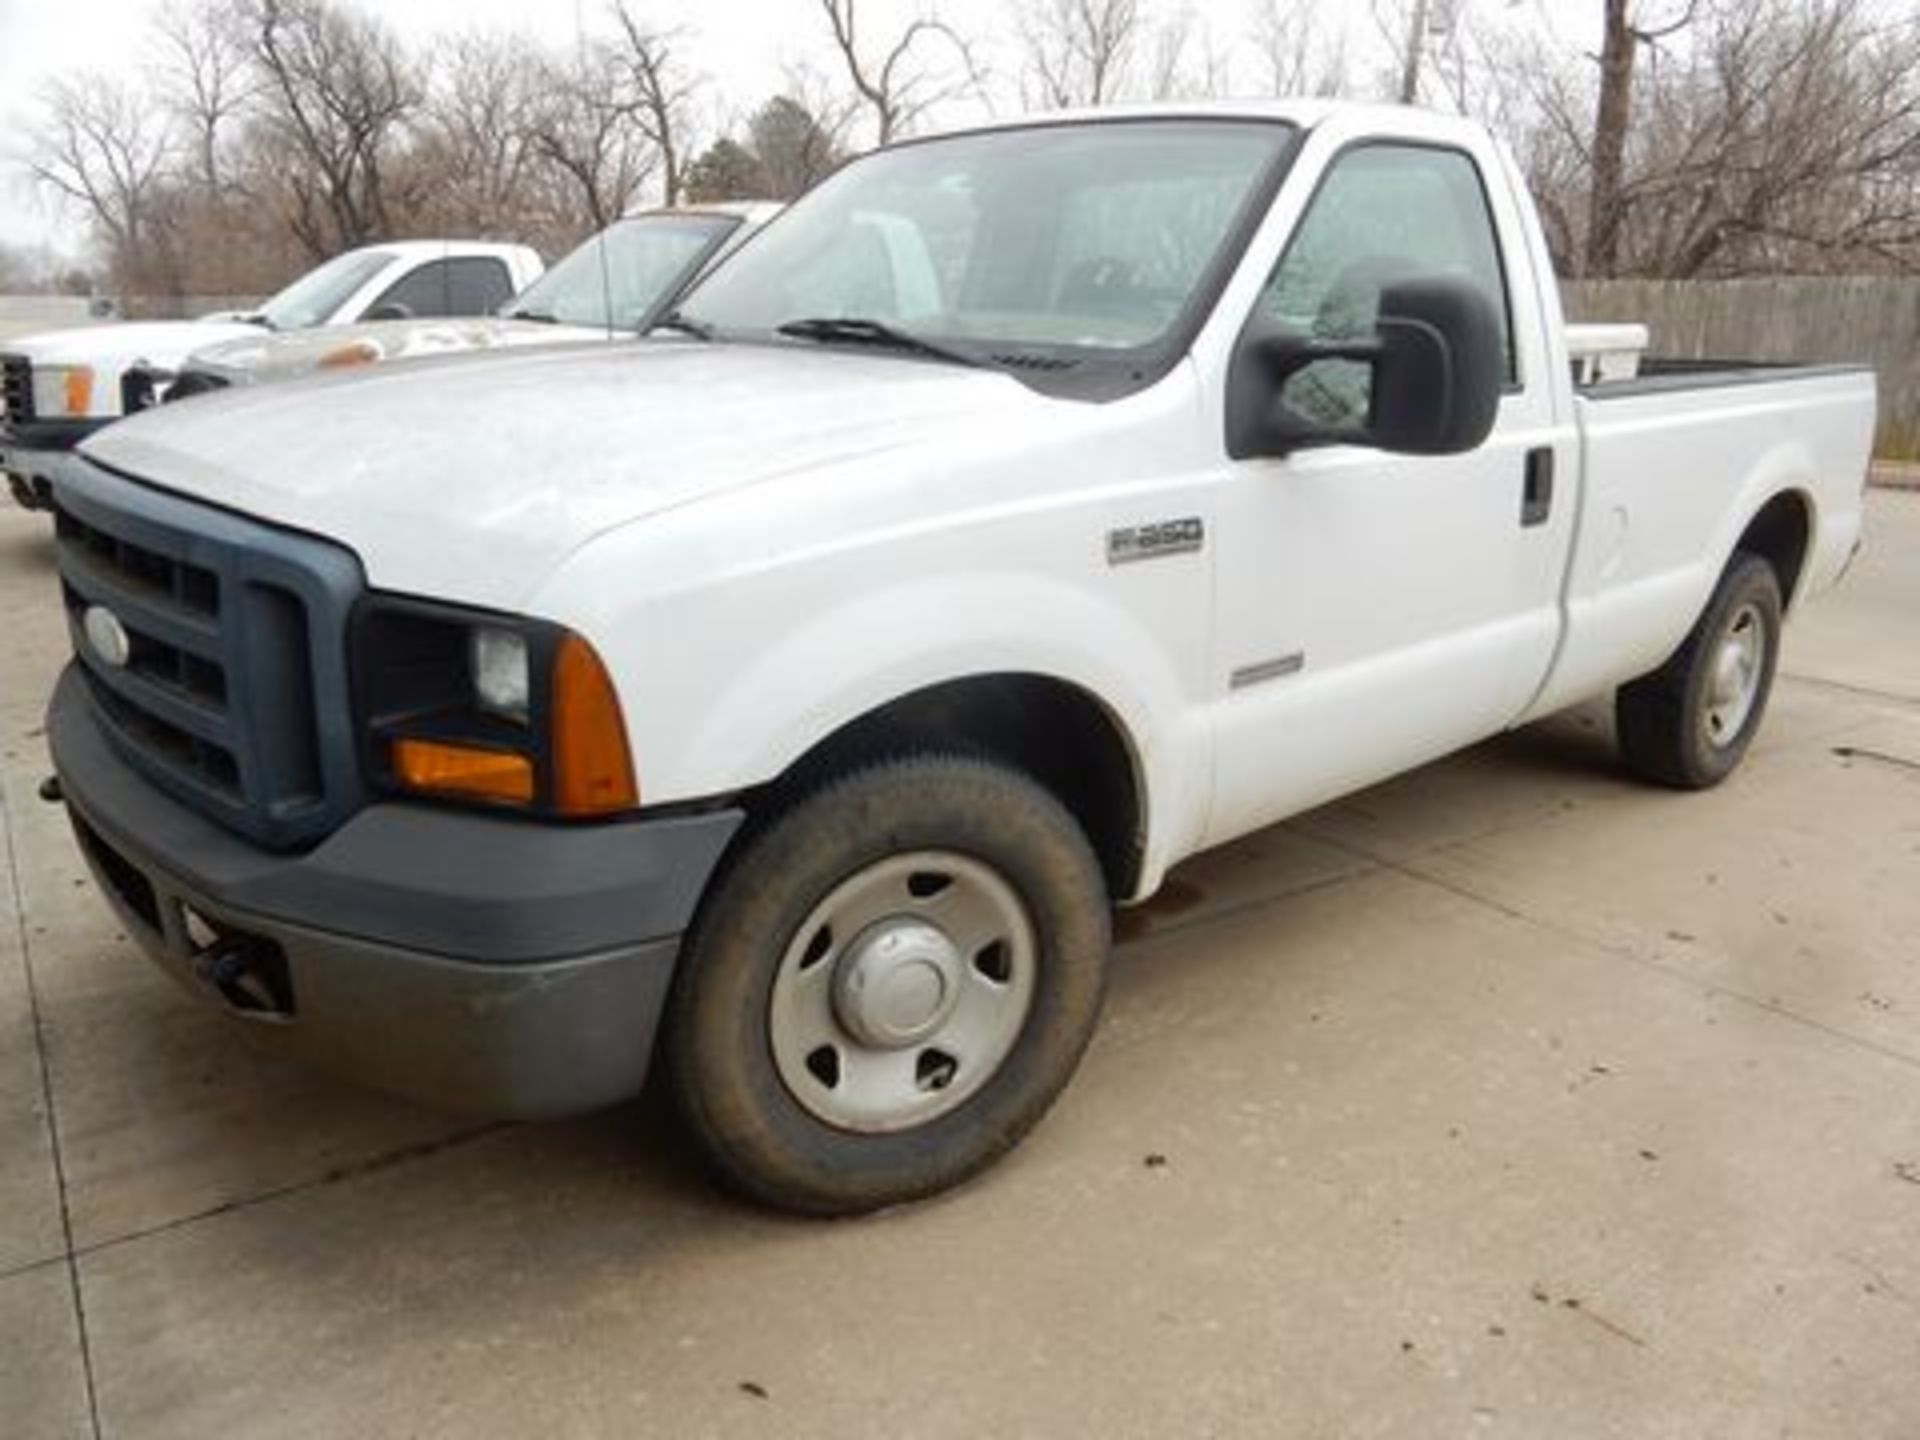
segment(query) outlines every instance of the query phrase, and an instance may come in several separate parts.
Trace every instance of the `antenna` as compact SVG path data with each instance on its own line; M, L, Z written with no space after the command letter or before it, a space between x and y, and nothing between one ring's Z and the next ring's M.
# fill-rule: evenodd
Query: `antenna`
M615 337L609 260L607 253L607 238L609 230L624 217L624 213L616 216L611 222L602 225L594 238L595 249L599 267L602 292L602 308L606 337L610 342ZM582 0L574 0L574 21L576 36L576 62L584 72L587 60L582 9Z

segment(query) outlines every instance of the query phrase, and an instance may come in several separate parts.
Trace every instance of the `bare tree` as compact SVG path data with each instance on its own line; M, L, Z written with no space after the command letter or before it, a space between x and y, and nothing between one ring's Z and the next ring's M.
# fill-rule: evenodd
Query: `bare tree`
M216 197L227 188L223 151L225 134L239 119L253 92L253 79L237 29L230 0L168 0L156 13L153 24L158 60L156 74L162 101L177 117L190 136L197 181L207 195Z
M1645 145L1630 148L1622 198L1629 225L1620 249L1623 267L1673 277L1775 270L1834 270L1869 265L1914 267L1920 254L1920 24L1912 19L1886 27L1862 0L1754 0L1752 4L1716 6L1690 64L1664 67L1652 79Z
M1571 274L1668 277L1920 266L1920 20L1887 22L1866 0L1675 0L1651 19L1628 12L1629 31L1614 53L1631 61L1623 115L1619 92L1604 103L1577 75L1538 68L1536 123L1521 128L1520 147L1557 262Z
M1146 37L1148 58L1146 95L1155 101L1214 98L1231 92L1230 52L1222 48L1206 15L1189 0L1162 12Z
M1029 104L1055 108L1102 105L1118 97L1128 84L1130 69L1143 38L1144 25L1139 0L1016 0L1016 24L1024 58L1022 87Z
M106 244L114 272L124 285L135 279L135 269L151 255L158 235L165 170L174 148L165 117L129 86L94 73L50 81L41 94L42 118L32 134L29 169L40 184L81 207Z
M1590 154L1592 185L1585 263L1587 274L1611 274L1616 267L1625 214L1623 190L1627 136L1632 114L1634 74L1638 52L1684 30L1692 22L1698 5L1688 0L1682 12L1659 23L1635 25L1628 0L1604 0L1603 42L1599 60L1600 78Z
M505 235L527 227L532 217L527 195L542 159L536 148L534 132L542 67L538 53L519 36L473 32L445 40L438 51L434 87L427 102L424 131L409 161L439 178L435 208L444 228L464 233Z
M931 107L979 85L979 72L967 41L954 29L932 12L910 22L871 52L862 44L857 0L818 0L849 81L873 120L876 144L884 145L906 130ZM923 62L930 52L945 48L949 63L959 68L943 80L938 70Z
M576 217L583 232L602 228L620 216L635 202L653 171L654 151L630 118L624 62L604 46L588 47L566 64L549 62L539 83L540 99L528 125L531 145L555 179L556 203Z
M672 51L677 35L647 30L636 18L628 0L617 0L612 9L625 45L619 56L625 68L628 89L627 110L657 152L664 204L677 204L682 186L683 156L691 146L687 138L689 106L698 85L682 72Z
M1343 35L1326 44L1317 29L1313 7L1302 0L1258 0L1253 12L1249 38L1261 64L1260 84L1266 92L1276 96L1329 96L1339 93L1345 86L1346 56Z
M237 0L237 26L260 78L264 123L287 163L281 173L290 203L289 227L313 256L320 257L394 232L394 208L387 184L387 165L425 99L420 76L393 36L375 18L323 0Z

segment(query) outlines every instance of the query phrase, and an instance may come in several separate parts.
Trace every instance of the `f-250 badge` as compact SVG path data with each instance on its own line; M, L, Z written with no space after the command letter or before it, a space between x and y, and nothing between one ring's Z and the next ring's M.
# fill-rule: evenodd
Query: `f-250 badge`
M1111 530L1107 538L1107 555L1110 564L1115 565L1197 551L1203 548L1205 535L1204 522L1199 516L1176 519Z

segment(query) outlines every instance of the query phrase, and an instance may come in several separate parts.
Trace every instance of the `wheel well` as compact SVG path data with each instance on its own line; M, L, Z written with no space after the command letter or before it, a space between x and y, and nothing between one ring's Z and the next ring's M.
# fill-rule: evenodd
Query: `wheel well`
M1810 537L1810 516L1806 500L1796 492L1783 492L1773 497L1752 520L1737 543L1735 550L1759 555L1771 565L1779 582L1783 604L1791 605L1807 553Z
M909 694L842 727L803 755L771 788L775 793L868 760L931 744L946 744L983 754L1023 771L1051 791L1081 825L1101 865L1111 894L1118 899L1133 894L1141 864L1143 831L1139 784L1133 754L1123 731L1105 706L1082 688L1050 677L1027 674L994 674L951 681Z

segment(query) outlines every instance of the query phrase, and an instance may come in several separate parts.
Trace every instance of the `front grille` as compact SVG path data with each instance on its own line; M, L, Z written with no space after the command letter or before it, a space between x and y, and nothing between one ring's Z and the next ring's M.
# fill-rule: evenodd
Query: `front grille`
M31 365L27 357L17 354L0 354L0 419L31 421L35 414L33 402Z
M160 391L162 400L168 403L230 387L230 381L223 376L202 370L182 369L172 383Z
M99 718L118 751L156 783L211 818L270 847L292 849L330 832L358 801L359 787L347 714L346 621L362 583L357 561L342 549L151 489L83 462L64 469L55 492L57 549L70 634Z

